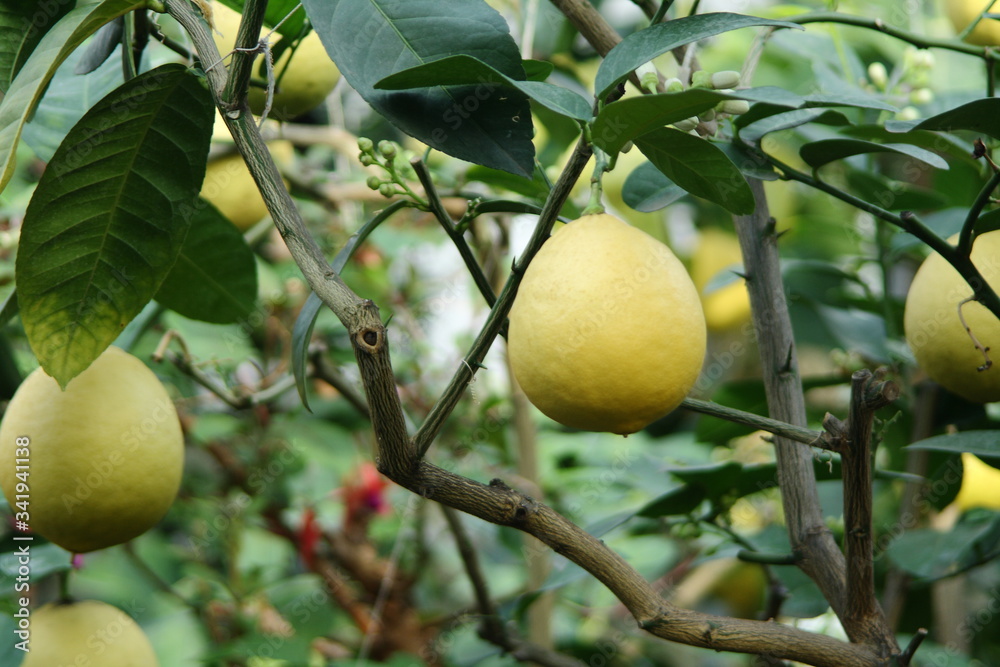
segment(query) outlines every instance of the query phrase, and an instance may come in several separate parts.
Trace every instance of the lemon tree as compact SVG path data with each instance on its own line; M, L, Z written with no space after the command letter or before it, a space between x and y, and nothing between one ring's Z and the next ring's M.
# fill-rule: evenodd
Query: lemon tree
M0 634L35 644L28 664L114 664L112 638L143 664L428 664L746 665L748 660L840 667L997 663L1000 523L992 464L1000 457L996 273L1000 134L992 3L927 2L749 3L419 0L179 0L0 3L0 481L7 504L0 503ZM233 52L239 23L263 26L249 52ZM0 665L22 663L21 647L0 643ZM262 122L268 81L273 57L274 107ZM148 633L148 642L115 610L124 608Z

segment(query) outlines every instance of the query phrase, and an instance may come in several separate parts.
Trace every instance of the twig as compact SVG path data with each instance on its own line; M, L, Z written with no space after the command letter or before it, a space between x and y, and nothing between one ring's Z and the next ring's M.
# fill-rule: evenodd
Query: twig
M958 52L982 58L988 62L1000 60L1000 52L994 49L990 49L964 43L956 39L939 39L908 31L888 25L880 19L871 19L863 17L835 12L817 12L799 16L790 17L784 20L802 25L813 23L835 23L852 26L879 32L908 43L920 49L937 48Z
M977 371L986 371L993 365L989 355L990 348L984 346L978 339L967 322L962 311L963 307L968 303L977 301L975 296L971 296L958 302L957 309L958 318L974 346L984 357L984 363L977 367Z
M470 273L477 287L491 309L496 302L496 296L489 281L475 257L461 230L458 229L445 207L438 193L426 164L418 157L413 157L410 162L427 196L430 209L447 234L458 251Z
M680 406L689 410L717 417L725 420L750 426L802 443L831 451L838 451L834 445L828 441L827 433L814 430L710 402L685 397Z
M929 634L928 630L923 628L919 628L914 635L905 649L900 655L898 659L898 663L900 667L907 667L911 662L913 657L920 646Z
M857 208L894 225L911 234L926 244L951 264L974 290L975 298L1000 319L1000 297L972 262L969 254L960 252L946 241L938 236L915 215L907 210L898 215L847 193L836 187L798 171L777 159L760 151L755 147L744 143L743 146L763 158L781 171L784 178L797 181L831 195Z

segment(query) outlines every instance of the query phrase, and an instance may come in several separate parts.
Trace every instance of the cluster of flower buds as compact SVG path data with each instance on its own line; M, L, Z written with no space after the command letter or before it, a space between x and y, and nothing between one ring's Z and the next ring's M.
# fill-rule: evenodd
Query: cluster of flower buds
M412 167L407 160L403 150L397 143L387 140L380 140L376 146L372 140L366 137L359 137L358 142L360 163L365 167L374 166L381 167L386 173L385 178L373 174L365 181L370 189L380 192L384 197L390 197L406 192L405 185L406 180L412 180L416 178Z
M685 132L696 132L701 135L714 135L718 129L718 121L727 116L743 114L749 110L749 103L745 100L724 100L711 109L673 124L675 128ZM700 70L693 73L690 87L715 90L731 94L740 83L740 73L730 70L715 72ZM654 91L658 81L656 70L650 63L637 70L642 87ZM664 89L668 94L685 91L685 86L678 78L672 78L665 83Z
M892 102L902 107L895 117L900 120L911 120L922 116L918 108L929 104L935 99L930 84L930 75L935 63L934 55L928 50L909 47L904 52L902 62L890 73L884 64L878 61L870 63L867 69L867 78L860 82L861 86L869 92L886 96Z

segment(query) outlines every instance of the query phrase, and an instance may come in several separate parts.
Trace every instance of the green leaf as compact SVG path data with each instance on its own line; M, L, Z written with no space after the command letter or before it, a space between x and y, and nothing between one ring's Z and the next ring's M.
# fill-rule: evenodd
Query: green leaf
M253 252L238 229L207 201L199 200L191 219L191 227L185 239L176 262L156 293L155 299L164 306L190 319L222 324L240 322L253 312L257 296L257 281L256 264Z
M749 143L756 142L768 133L798 127L805 124L813 122L830 125L849 125L850 121L840 112L827 109L815 108L811 109L799 109L771 115L746 125L739 131L739 135L742 140Z
M555 112L568 117L586 121L592 117L591 105L584 97L568 89L541 81L528 81L511 78L498 71L487 63L467 55L446 56L446 57L397 72L375 83L374 88L381 90L402 90L415 88L439 86L503 86L518 90L537 102Z
M680 92L632 97L608 104L601 110L593 124L592 135L594 143L610 154L618 152L628 142L654 129L692 117L715 107L719 102L738 99L751 101L768 98L776 89L769 88L763 92L756 89L746 89L731 93L699 88L693 88ZM790 93L786 101L804 103L803 99Z
M93 105L124 82L120 59L111 59L89 74L79 75L74 71L77 64L81 62L84 52L82 48L72 53L58 70L52 80L48 89L36 108L31 121L24 127L21 140L32 149L37 157L46 162L50 160L68 132Z
M939 451L953 453L968 452L983 458L1000 458L1000 430L972 430L952 434L936 436L919 441L908 446L908 449L919 449Z
M963 572L1000 556L1000 515L992 513L979 520L959 523L946 533L931 529L912 530L898 537L889 547L887 553L896 565L925 583Z
M751 213L755 206L754 197L742 173L719 148L705 140L671 128L661 128L637 138L635 144L657 168L675 183L690 193L718 204L732 213L742 216Z
M996 209L980 215L975 224L973 232L977 235L1000 229L1000 209Z
M191 207L203 181L214 116L212 101L203 81L181 65L171 63L134 78L95 105L67 135L40 180L24 217L16 266L16 280L21 317L30 344L42 366L63 386L90 364L153 297L177 259L191 220Z
M787 22L731 13L706 13L660 23L632 33L626 37L609 52L601 64L596 75L595 88L598 99L604 99L614 87L627 78L635 69L674 48L725 32L747 27L762 26L782 27L803 30L802 26Z
M77 6L59 19L40 41L17 74L0 103L0 191L4 188L13 175L16 150L24 125L29 118L58 67L80 43L104 24L111 20L146 3L134 0L105 0L99 3L89 2Z
M0 92L7 92L12 81L45 33L51 27L72 8L72 3L60 2L47 3L44 7L41 3L27 2L23 0L0 0Z
M622 189L622 199L630 207L641 212L650 212L659 210L666 207L687 194L685 190L674 183L651 163L645 162L637 167L626 177Z
M804 161L812 167L817 168L834 161L861 154L878 153L893 153L906 156L940 169L948 169L948 164L938 155L928 150L908 144L900 143L893 143L883 144L857 139L845 139L820 140L803 145L800 149L800 155Z
M325 47L350 85L376 110L404 132L434 148L463 160L530 177L535 163L530 110L526 94L497 83L483 82L476 85L444 86L418 90L390 91L375 89L375 83L398 71L446 57L461 54L478 58L512 80L524 80L525 76L520 54L503 17L481 0L370 0L364 3L347 0L305 0L306 10Z
M906 129L913 130L928 130L950 132L964 130L986 134L995 139L1000 139L1000 98L984 98L967 103L918 122ZM887 124L888 129L902 128L907 126Z

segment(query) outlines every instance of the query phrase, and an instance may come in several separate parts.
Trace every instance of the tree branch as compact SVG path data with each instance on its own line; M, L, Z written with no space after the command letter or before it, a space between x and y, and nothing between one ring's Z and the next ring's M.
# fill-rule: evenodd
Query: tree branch
M824 424L842 439L844 445L841 449L844 493L845 551L847 566L847 585L844 624L855 629L856 640L877 648L896 647L894 636L874 595L873 533L872 520L872 469L873 463L872 432L875 411L896 399L900 390L894 383L881 381L881 374L873 376L869 370L859 370L852 375L849 417L846 425L830 415Z
M881 662L869 648L775 623L727 618L677 608L662 598L634 568L602 542L546 506L496 480L487 485L466 478L426 462L408 436L393 374L385 330L375 304L354 294L330 267L298 214L247 108L241 108L237 118L225 118L235 141L263 195L277 227L307 281L320 298L348 328L362 376L375 430L375 459L378 469L398 484L422 496L496 524L511 527L529 533L592 574L615 594L643 627L660 638L719 651L732 651L785 657L821 667L869 667ZM203 22L186 0L165 0L168 11L191 35L200 54L210 60L218 53ZM522 255L490 315L497 331L513 297L519 277L533 252ZM556 194L548 200L532 240L539 248L559 211ZM225 73L214 69L208 73L212 94L219 105ZM586 155L587 147L578 146L576 157ZM793 453L801 447L786 443ZM485 351L492 339L482 344ZM816 550L803 550L811 556Z

